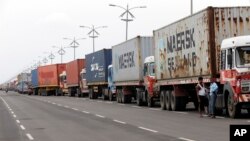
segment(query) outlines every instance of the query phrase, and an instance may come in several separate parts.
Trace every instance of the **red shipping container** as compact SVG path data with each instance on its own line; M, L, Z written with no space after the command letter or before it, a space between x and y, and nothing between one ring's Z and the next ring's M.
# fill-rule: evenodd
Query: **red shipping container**
M51 64L53 65L42 66L38 67L38 73L39 87L56 86L60 87L59 86L59 76L62 72L66 70L66 64Z
M85 68L85 59L78 59L73 61L72 61L66 64L66 73L67 85L68 87L72 87L79 86L79 83L81 79L80 77L80 73L83 68Z

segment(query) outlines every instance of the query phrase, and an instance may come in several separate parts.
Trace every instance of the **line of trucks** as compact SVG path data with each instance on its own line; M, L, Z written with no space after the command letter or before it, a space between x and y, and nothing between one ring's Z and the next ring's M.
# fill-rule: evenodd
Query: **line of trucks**
M219 89L217 96L216 106L216 110L221 113L224 108L230 117L235 118L241 113L241 109L246 109L250 115L250 35L250 16L250 7L208 7L208 8L159 29L153 31L153 37L145 37L139 36L114 46L110 49L103 49L86 55L84 59L78 59L65 64L56 64L41 66L31 72L33 94L38 95L62 95L67 94L71 96L89 96L90 99L96 99L101 96L104 100L115 100L120 103L129 103L134 100L139 106L146 105L150 107L154 106L155 102L160 102L161 109L166 110L185 110L187 103L192 101L197 108L198 102L195 87L198 81L199 76L203 76L205 85L209 87L211 80L216 79Z

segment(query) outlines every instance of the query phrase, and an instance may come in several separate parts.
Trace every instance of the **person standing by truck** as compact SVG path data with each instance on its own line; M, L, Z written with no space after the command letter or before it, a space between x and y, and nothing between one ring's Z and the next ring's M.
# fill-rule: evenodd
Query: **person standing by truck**
M199 81L196 87L197 96L199 104L199 109L200 117L204 117L202 115L202 113L206 113L204 112L208 110L206 110L208 105L206 94L205 89L205 87L203 82L203 78L201 77L199 77L198 80Z
M211 82L210 89L210 93L209 98L210 96L209 101L209 115L211 118L215 118L215 106L217 95L218 89L218 85L216 83L216 79L213 79L212 77Z

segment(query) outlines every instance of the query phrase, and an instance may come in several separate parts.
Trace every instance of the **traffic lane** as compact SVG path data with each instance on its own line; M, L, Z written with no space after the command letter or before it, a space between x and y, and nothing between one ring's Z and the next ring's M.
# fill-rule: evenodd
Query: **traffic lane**
M104 117L100 117L95 114L86 114L82 112L60 106L55 105L32 99L19 95L15 95L13 96L6 96L5 98L8 103L12 106L17 115L23 123L31 133L35 139L39 140L58 141L66 141L70 140L74 141L83 140L95 141L100 140L113 141L119 140L123 141L132 140L137 141L141 140L150 141L157 140L155 141L178 140L177 138L172 137L157 133L153 132L128 124L120 124L109 118ZM37 128L44 129L39 131L36 131ZM23 119L30 119L28 120L21 120Z
M37 98L37 100L49 101L57 104L66 105L70 107L74 107L78 109L83 109L89 112L95 113L120 120L135 125L147 127L158 131L164 134L171 135L171 136L188 138L196 140L228 140L229 138L229 124L247 124L246 120L225 118L226 119L211 119L207 117L199 118L198 113L181 112L161 111L150 110L147 108L142 108L129 104L116 104L118 103L109 104L105 102L74 98L58 97L31 97L33 98ZM211 139L211 135L213 138Z
M21 131L15 120L7 108L2 99L0 99L0 140L3 141L28 141L28 139L25 135L25 133ZM0 96L1 98L3 94L0 90Z

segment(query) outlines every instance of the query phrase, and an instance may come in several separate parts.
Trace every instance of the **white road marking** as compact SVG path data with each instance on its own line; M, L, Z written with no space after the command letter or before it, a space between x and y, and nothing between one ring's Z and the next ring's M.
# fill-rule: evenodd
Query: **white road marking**
M249 122L250 122L250 120L246 121Z
M186 141L196 141L191 139L181 137L178 138L178 139Z
M98 114L94 115L101 118L105 118L106 117Z
M81 111L84 113L89 114L89 112L87 111Z
M16 118L16 115L13 115L14 118Z
M92 102L95 100L88 100Z
M107 102L104 103L113 104L113 102L111 102L107 101Z
M176 112L174 113L183 114L189 114L186 112Z
M71 109L77 111L78 111L78 109L74 108Z
M138 127L138 128L148 131L155 133L159 132L158 131L147 128L143 127Z
M15 121L18 123L20 123L20 121L18 120Z
M57 104L57 106L63 106L61 104Z
M122 121L116 120L112 120L115 122L123 124L125 124L127 123Z
M57 104L53 102L52 104L56 105L54 104Z
M152 108L148 108L151 110L160 111L160 109Z
M70 107L66 105L66 106L63 107L68 108Z
M96 101L100 103L102 102L104 102L100 100Z
M20 125L20 128L23 130L25 130L25 127L22 125Z
M141 108L143 107L136 106L132 106L130 107L137 108Z
M15 114L13 113L15 112L11 111L12 114Z
M32 134L27 133L26 135L29 139L30 140L34 140L34 138L30 135Z

